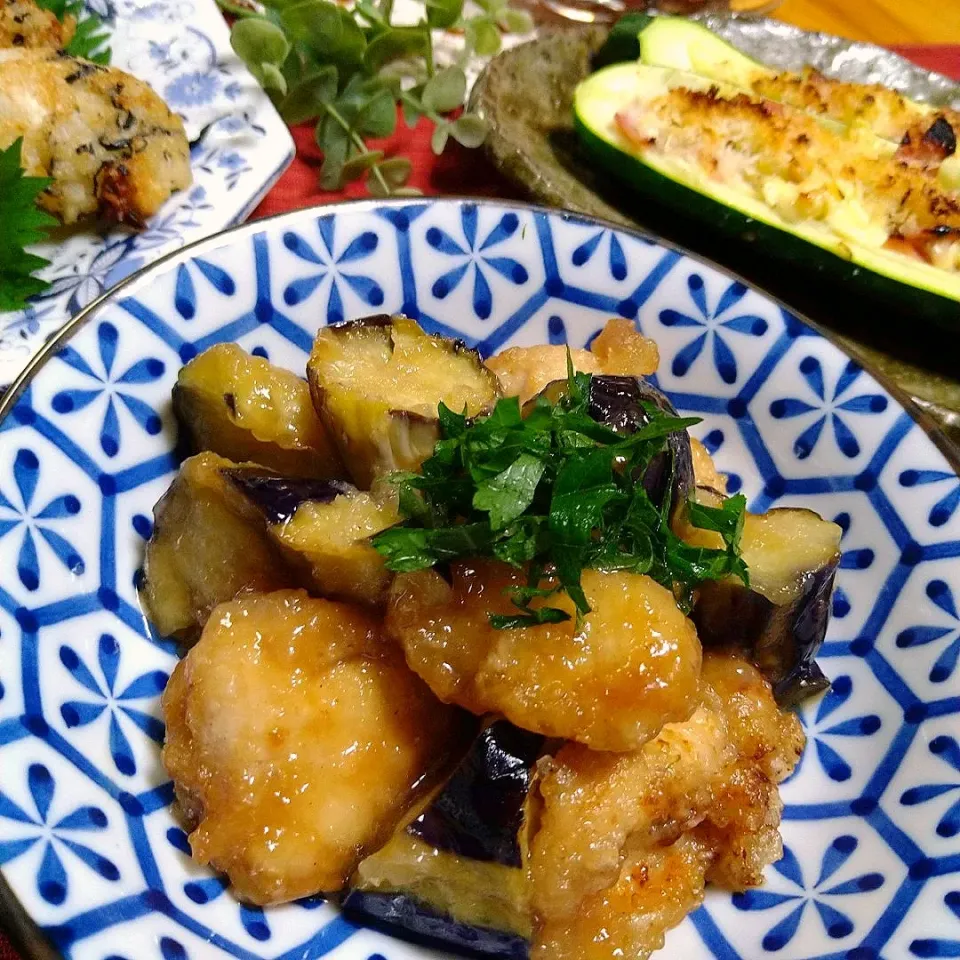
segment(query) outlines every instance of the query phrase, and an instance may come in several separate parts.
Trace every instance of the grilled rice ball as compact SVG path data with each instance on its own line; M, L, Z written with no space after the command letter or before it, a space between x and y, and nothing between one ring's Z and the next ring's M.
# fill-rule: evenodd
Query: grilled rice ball
M29 175L53 178L53 183L39 196L39 204L67 224L95 215L111 221L139 226L156 211L173 192L186 188L191 182L189 147L182 122L145 83L120 70L47 49L12 48L0 51L0 149L9 147L18 138L23 137L21 164Z
M0 49L11 48L45 48L59 51L68 45L74 34L76 25L75 17L66 14L62 24L52 12L40 8L31 0L0 0Z

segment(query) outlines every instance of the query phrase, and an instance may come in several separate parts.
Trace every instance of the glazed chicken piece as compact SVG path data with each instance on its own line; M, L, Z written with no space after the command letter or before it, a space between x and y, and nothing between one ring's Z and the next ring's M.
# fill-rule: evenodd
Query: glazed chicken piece
M438 703L379 634L377 621L363 611L291 590L247 597L223 604L214 611L199 642L175 668L162 700L167 732L162 761L174 782L179 803L191 827L190 841L194 859L227 874L239 898L263 905L339 889L363 855L389 835L420 785L430 786L430 775L442 762L459 726L456 712Z
M570 349L569 354L575 370L583 373L628 376L646 376L655 372L659 362L658 348L654 342L638 332L632 322L623 318L612 318L594 340L589 351L582 349ZM496 373L505 396L518 396L522 404L538 394L550 383L559 380L566 380L568 348L563 345L539 345L527 347L511 347L486 360L486 366Z
M388 634L400 644L412 669L421 676L440 699L477 713L499 712L523 729L581 742L599 750L634 750L658 733L665 722L687 719L699 703L700 645L693 625L678 608L671 593L648 577L626 572L583 571L582 584L591 608L578 628L571 599L564 593L551 596L548 603L566 610L572 618L565 622L500 630L490 625L489 614L516 614L503 588L525 584L525 573L495 561L452 563L449 582L433 570L398 575L392 584L385 626Z
M487 359L484 364L496 374L505 396L517 396L522 404L534 397L552 381L567 379L567 348L559 345L525 347L511 347ZM591 352L581 349L571 349L570 354L575 369L581 373L601 374L600 362Z
M638 752L602 755L575 744L565 745L553 759L542 761L540 790L543 803L539 830L533 842L530 871L536 930L531 955L534 960L609 960L616 957L644 960L663 945L665 933L701 903L707 881L738 890L761 883L763 868L783 854L778 829L782 807L776 783L794 768L803 746L803 734L796 716L778 710L769 685L752 666L735 656L710 652L704 655L704 702L687 722L669 724Z
M174 192L191 184L189 147L182 122L146 84L124 72L47 49L12 48L0 51L0 150L23 138L21 164L29 175L53 178L53 183L39 196L39 205L68 224L89 216L101 216L107 220L139 226Z

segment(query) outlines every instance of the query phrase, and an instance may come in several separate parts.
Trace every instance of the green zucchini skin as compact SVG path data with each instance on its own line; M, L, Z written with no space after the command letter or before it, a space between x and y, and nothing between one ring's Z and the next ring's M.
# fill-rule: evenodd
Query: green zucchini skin
M666 177L598 135L575 110L574 126L585 149L602 167L630 189L643 203L641 210L654 207L658 215L697 224L698 248L708 245L710 250L725 251L732 245L741 256L753 250L765 259L776 258L782 267L804 277L808 284L815 284L828 296L833 290L858 300L865 310L876 309L876 323L883 325L896 319L932 324L955 332L960 326L960 302L893 279L817 246L786 231L756 220L721 202Z

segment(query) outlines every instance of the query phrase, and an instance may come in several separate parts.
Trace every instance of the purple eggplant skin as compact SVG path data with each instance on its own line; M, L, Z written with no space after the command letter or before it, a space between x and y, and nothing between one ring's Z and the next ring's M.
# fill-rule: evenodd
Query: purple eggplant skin
M631 434L649 422L649 415L643 404L650 404L671 417L677 417L678 413L665 395L645 379L636 377L603 375L591 375L588 412L592 418L619 433ZM675 510L687 501L694 489L694 475L689 436L685 429L668 435L666 450L654 457L648 465L641 479L645 490L653 503L659 507L669 493L671 510ZM567 381L559 379L547 385L540 394L555 402L566 393Z
M460 923L449 917L438 913L402 894L379 893L352 890L340 904L347 918L362 925L380 929L388 934L423 946L453 950L467 957L494 958L501 960L529 960L529 943L525 938L509 932Z
M390 841L361 865L342 904L349 918L383 928L395 935L472 956L526 960L528 953L529 920L525 897L517 894L526 887L521 836L535 774L535 765L544 748L544 737L517 728L506 720L496 720L482 727L444 785L429 799L420 814L399 827ZM412 859L421 875L389 886L375 879L390 874L391 862L410 863ZM489 912L477 906L507 898L517 897L511 909ZM500 881L495 893L491 889L491 869ZM433 902L423 892L432 890L441 893ZM458 891L453 899L445 900L445 891ZM462 909L458 910L460 892L465 890Z
M240 467L223 471L225 475L239 491L258 507L271 524L281 523L291 518L301 504L308 501L329 503L338 496L356 492L356 488L350 483L340 480L319 480L307 478L283 477L260 469Z
M777 605L760 594L738 583L715 581L702 584L692 617L704 647L736 645L741 648L772 684L777 701L784 708L793 707L829 687L829 682L816 663L815 658L823 642L829 619L830 601L839 560L838 554L818 569L809 572L799 595L789 603Z
M522 863L518 834L523 821L524 805L531 783L533 767L543 747L544 737L522 730L503 720L498 720L485 727L475 739L470 749L442 790L424 812L407 826L407 830L433 847L473 859L519 868Z
M643 378L601 375L591 377L589 400L589 412L592 418L618 432L631 434L649 422L649 416L643 404L651 404L667 416L676 417L678 413L665 395ZM644 488L653 503L660 506L669 492L672 510L687 501L694 487L694 477L690 439L685 429L670 434L667 439L667 449L652 459L642 478Z

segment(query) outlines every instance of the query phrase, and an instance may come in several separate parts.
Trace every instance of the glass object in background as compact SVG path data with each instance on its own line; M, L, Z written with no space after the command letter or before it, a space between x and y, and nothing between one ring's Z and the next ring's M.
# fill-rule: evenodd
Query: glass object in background
M612 23L624 13L634 11L654 10L672 14L690 14L703 11L719 12L728 11L744 15L761 15L771 13L783 0L514 0L515 4L527 8L538 24L552 24L576 22L587 24Z

